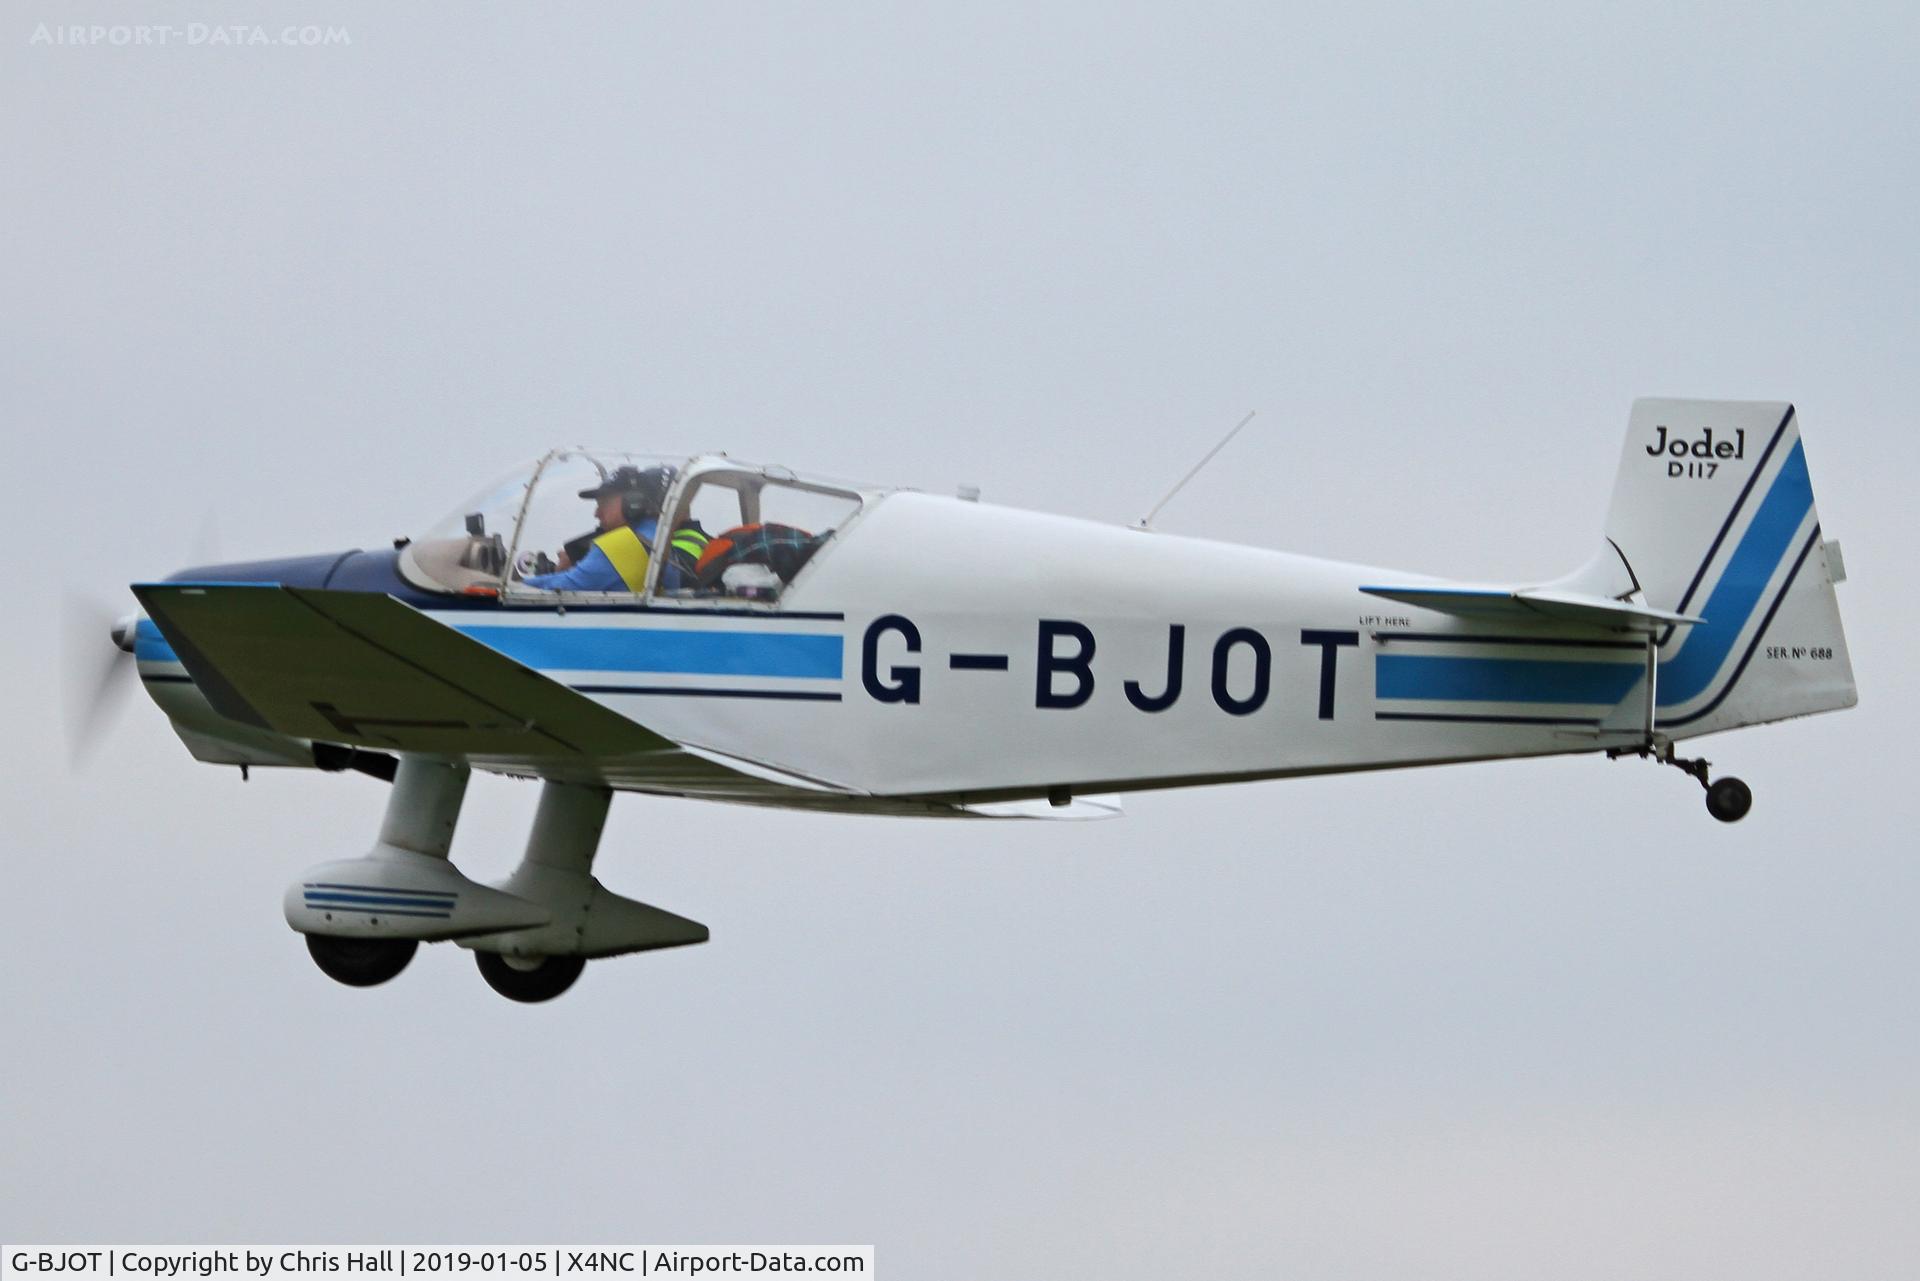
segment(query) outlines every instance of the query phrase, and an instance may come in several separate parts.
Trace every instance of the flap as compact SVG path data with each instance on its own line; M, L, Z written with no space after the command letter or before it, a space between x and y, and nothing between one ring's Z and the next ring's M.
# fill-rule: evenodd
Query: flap
M1120 817L1123 813L1121 798L1113 793L1075 798L1063 807L1044 799L976 803L958 807L968 814L983 818L1050 821L1093 821Z

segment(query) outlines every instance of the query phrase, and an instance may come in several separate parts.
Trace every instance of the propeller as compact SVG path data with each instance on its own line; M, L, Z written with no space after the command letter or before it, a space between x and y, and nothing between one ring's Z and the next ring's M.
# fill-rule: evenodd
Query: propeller
M140 617L137 613L118 613L106 603L70 592L64 601L62 639L62 681L71 769L79 769L89 758L124 707L135 683L133 668L136 630ZM217 509L210 505L201 514L190 548L192 566L211 565L221 560Z
M122 708L133 688L133 653L137 614L117 615L105 604L69 594L63 611L62 670L70 766L77 769L84 763Z

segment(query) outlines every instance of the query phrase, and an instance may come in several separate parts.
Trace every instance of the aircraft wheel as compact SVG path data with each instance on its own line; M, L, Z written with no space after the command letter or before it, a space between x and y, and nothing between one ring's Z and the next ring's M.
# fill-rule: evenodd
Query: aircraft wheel
M1726 823L1736 822L1746 816L1752 805L1752 794L1750 788L1738 778L1726 777L1715 781L1707 789L1706 804L1710 814L1717 820Z
M481 975L492 989L509 999L524 1003L536 1003L551 1000L568 990L584 970L585 958L578 956L548 956L540 958L510 958L497 953L476 950L475 957Z
M308 949L317 966L329 977L340 983L355 987L370 987L389 981L403 971L417 951L417 940L350 938L309 933L305 937Z

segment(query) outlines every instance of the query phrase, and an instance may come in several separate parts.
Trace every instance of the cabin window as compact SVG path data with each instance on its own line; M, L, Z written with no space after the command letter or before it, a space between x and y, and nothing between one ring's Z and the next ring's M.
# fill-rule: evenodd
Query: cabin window
M660 516L687 467L683 460L603 451L561 450L547 455L528 484L507 551L505 599L514 604L538 605L572 599L618 601L636 598L648 588L662 548Z
M439 591L497 596L509 604L538 605L571 600L619 602L650 591L656 599L688 603L774 604L805 572L819 552L862 507L860 493L837 484L803 478L782 467L759 467L716 455L690 460L563 448L502 478L402 550L399 570L415 585Z
M662 597L696 603L771 603L781 598L838 531L862 506L857 493L801 479L782 467L760 469L729 468L703 472L690 478L676 506L676 518L670 525L670 562L677 570L678 586L667 584L664 575L657 590Z

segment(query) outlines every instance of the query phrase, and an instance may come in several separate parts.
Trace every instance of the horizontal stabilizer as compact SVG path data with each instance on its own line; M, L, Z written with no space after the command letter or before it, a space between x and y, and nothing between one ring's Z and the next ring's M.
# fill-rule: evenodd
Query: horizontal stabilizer
M1548 588L1512 588L1447 585L1439 586L1361 586L1363 593L1466 618L1497 620L1509 624L1571 623L1610 628L1647 631L1666 625L1689 625L1704 622L1703 618L1655 609L1616 599Z

